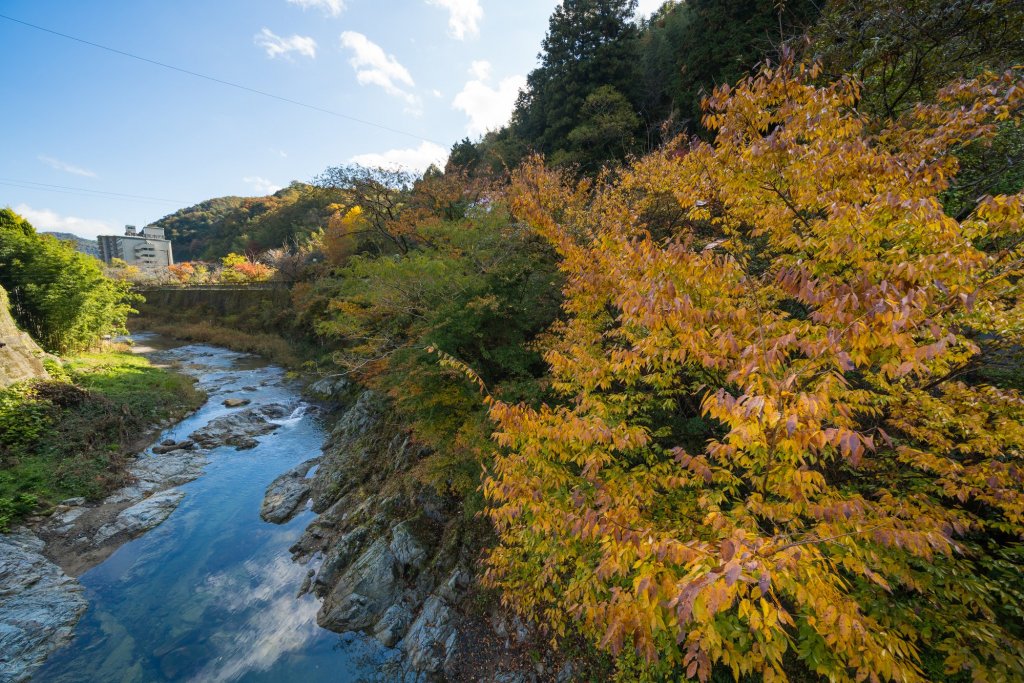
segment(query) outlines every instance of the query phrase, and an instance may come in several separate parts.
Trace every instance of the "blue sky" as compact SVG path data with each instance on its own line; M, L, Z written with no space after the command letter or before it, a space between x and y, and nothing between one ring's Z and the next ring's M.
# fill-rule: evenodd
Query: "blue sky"
M218 195L263 195L294 180L308 180L328 166L349 162L402 164L417 169L443 159L454 140L475 136L506 121L518 89L534 66L555 0L98 0L92 1L2 0L0 13L56 31L409 133L404 135L338 118L151 65L0 19L0 85L3 152L0 156L0 206L11 206L41 230L69 231L87 237L121 231L123 224L143 225L178 209ZM644 0L640 10L650 11L661 2Z

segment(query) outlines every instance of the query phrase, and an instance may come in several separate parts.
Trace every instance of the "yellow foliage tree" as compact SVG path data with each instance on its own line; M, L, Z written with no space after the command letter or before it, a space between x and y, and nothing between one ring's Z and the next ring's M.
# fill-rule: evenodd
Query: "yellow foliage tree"
M512 191L515 212L553 243L562 257L566 320L555 329L545 358L567 405L534 407L491 402L500 452L483 486L500 542L487 556L486 582L503 590L503 601L560 635L572 627L651 675L709 679L715 667L769 681L785 680L796 666L837 681L926 681L938 675L965 675L975 681L1024 680L1024 548L1024 398L1013 389L983 380L991 357L1024 349L1024 217L1024 195L986 197L962 223L944 214L939 198L957 172L956 147L992 136L998 123L1017 118L1024 103L1024 82L1019 71L956 83L896 121L869 121L857 113L858 85L851 79L816 88L817 69L785 62L731 87L721 87L706 103L705 125L717 133L713 143L682 142L640 160L615 179L574 186L535 159L515 175Z
M332 265L343 265L355 251L358 245L357 235L361 232L360 223L363 212L360 206L354 206L346 211L341 205L332 205L327 208L334 209L323 237L323 251L328 263Z

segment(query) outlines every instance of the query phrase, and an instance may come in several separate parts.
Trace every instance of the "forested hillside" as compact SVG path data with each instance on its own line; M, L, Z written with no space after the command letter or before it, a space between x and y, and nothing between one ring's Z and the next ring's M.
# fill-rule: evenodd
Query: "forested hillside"
M327 208L333 201L330 195L318 191L312 186L300 183L293 183L288 187L266 197L225 197L212 199L175 212L151 224L163 228L172 243L176 261L217 260L231 252L255 254L271 248L294 246L326 224L331 212Z
M435 495L459 513L443 537L477 561L477 582L529 624L545 647L571 649L581 675L596 680L1024 681L1024 231L1024 6L1013 0L671 2L639 24L630 0L565 0L554 11L540 57L507 127L454 145L447 168L420 177L342 165L271 197L182 214L175 238L198 257L288 244L302 262L294 270L292 325L314 341L308 367L373 389L422 451L393 486L413 504Z

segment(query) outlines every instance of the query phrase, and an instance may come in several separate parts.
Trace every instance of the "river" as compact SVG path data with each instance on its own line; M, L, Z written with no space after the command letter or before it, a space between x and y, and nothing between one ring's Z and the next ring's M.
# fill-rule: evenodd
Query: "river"
M230 410L222 405L226 398L250 399L254 406L275 403L298 407L251 451L222 446L212 451L204 475L181 488L186 494L179 507L159 527L119 548L112 556L80 577L90 604L69 645L54 653L33 677L34 681L84 682L225 681L385 681L382 671L398 655L370 638L353 634L340 635L319 628L314 621L320 602L310 594L296 599L308 569L292 562L288 550L314 516L308 508L283 526L263 522L258 514L265 489L279 474L319 454L325 434L314 414L302 403L298 386L282 370L255 357L205 345L174 346L156 335L138 334L135 339L152 361L173 364L195 377L210 397L196 413L164 432L158 439L181 439Z

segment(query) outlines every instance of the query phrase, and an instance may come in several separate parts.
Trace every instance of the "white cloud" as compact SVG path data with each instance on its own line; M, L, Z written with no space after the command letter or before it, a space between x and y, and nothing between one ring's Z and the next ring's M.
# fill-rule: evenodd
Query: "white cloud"
M467 82L451 103L454 108L463 111L469 119L466 130L471 135L482 135L488 131L499 128L507 122L513 110L519 92L526 84L526 78L518 74L501 80L495 89L487 83L490 77L491 65L485 61L474 61L469 71L475 78Z
M298 5L304 9L317 8L321 9L325 15L335 17L339 16L345 10L345 4L344 0L286 0L291 4Z
M68 232L84 238L93 238L103 234L118 234L114 226L107 221L60 215L50 209L36 209L24 204L20 204L12 209L29 221L38 232Z
M341 34L341 45L352 52L350 63L355 71L357 80L362 85L375 85L385 90L388 94L404 99L411 109L418 111L421 105L419 97L405 90L402 86L414 87L415 83L409 71L392 55L386 54L382 48L359 32L347 31Z
M39 160L55 169L72 174L92 178L98 177L96 173L90 170L81 167L75 166L48 156L42 155L38 156Z
M432 91L432 95L436 98L441 98L443 97L443 93L439 90L437 89L433 89Z
M283 188L272 181L262 177L256 176L248 176L241 179L246 183L250 185L255 191L261 195L270 195Z
M483 17L483 10L478 0L426 0L429 5L438 6L447 10L449 14L449 33L458 40L464 40L468 35L474 37L479 35L479 23Z
M261 32L254 36L254 43L265 50L268 57L273 58L283 55L288 58L290 52L296 52L312 59L316 57L317 42L311 37L293 35L289 37L278 36L267 28L263 28Z
M436 144L424 141L416 148L390 150L382 153L370 153L358 155L351 158L350 162L366 166L375 167L394 168L411 171L423 172L433 163L442 168L447 160L448 150Z
M487 60L478 60L472 62L469 72L476 79L482 81L486 81L490 79L492 65Z
M639 0L635 15L637 17L648 17L660 8L664 4L666 0Z

